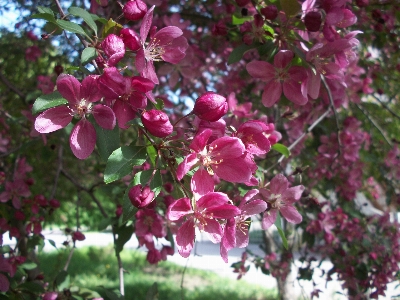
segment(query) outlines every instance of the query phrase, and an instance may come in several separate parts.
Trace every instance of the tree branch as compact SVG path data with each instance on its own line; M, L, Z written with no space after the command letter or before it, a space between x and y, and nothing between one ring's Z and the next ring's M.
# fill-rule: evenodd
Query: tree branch
M15 93L21 98L24 100L25 100L25 95L15 86L8 80L0 70L0 80L11 90Z

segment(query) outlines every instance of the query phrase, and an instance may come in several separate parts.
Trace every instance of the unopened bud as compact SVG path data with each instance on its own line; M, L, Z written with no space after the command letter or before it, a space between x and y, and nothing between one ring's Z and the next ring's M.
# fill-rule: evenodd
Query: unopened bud
M125 5L123 9L123 13L125 18L132 21L136 21L142 19L146 13L147 11L147 5L141 0L131 0L133 1L128 1Z
M108 57L108 59L107 64L110 66L114 66L124 57L125 53L125 45L123 41L119 36L113 34L109 34L104 40L101 44L101 46Z
M320 12L315 11L311 11L306 14L304 18L304 23L308 31L312 32L316 32L320 30L321 25L322 21L322 17Z
M154 136L162 138L167 136L171 134L173 130L173 127L169 120L168 115L163 112L159 110L150 110L144 112L141 117L142 122L145 128Z
M138 208L142 208L145 207L151 203L154 198L155 193L151 190L149 186L141 187L143 186L139 184L134 186L129 190L128 196L132 204L133 205Z
M278 15L278 10L276 6L274 5L268 5L267 7L263 8L261 8L260 12L266 19L270 20L274 20Z
M85 235L82 233L78 231L74 231L76 232L73 232L72 237L73 241L81 241L85 240Z
M225 97L222 96L213 92L206 92L197 99L194 105L193 112L197 117L201 119L206 121L215 122L219 120L223 116L227 113L228 109L228 104Z
M120 36L123 40L124 43L126 47L133 51L136 51L140 49L141 47L140 39L137 33L133 30L128 28L125 28L120 31Z
M236 4L240 7L244 7L245 6L249 3L250 3L250 0L235 0Z

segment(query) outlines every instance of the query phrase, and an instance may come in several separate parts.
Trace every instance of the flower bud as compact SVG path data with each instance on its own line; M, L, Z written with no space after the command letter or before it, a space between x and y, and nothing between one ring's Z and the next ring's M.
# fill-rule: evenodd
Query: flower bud
M153 199L155 194L151 190L149 186L141 187L143 186L139 184L134 186L129 190L128 196L132 204L133 205L138 208L142 208L147 206Z
M131 0L133 1L128 1L125 5L123 9L123 13L125 18L132 21L136 21L142 19L146 13L147 11L147 5L141 0Z
M60 206L60 202L56 199L51 199L49 202L49 203L52 208L59 208Z
M120 31L120 36L123 40L124 43L126 47L133 51L136 51L140 49L141 47L141 45L139 37L137 33L133 30L128 28L125 28Z
M145 128L154 136L162 138L167 136L171 134L173 130L173 127L169 120L168 116L163 112L159 110L150 110L144 112L141 117L142 122Z
M316 11L311 11L306 14L304 18L304 23L307 30L311 32L315 32L319 31L321 26L322 20L321 13Z
M267 7L261 8L260 12L266 19L270 20L274 20L278 15L278 10L276 6L274 5L268 5Z
M196 100L193 111L194 114L201 119L206 121L215 122L219 120L223 116L227 113L228 109L228 104L225 97L222 96L213 92L206 92Z
M109 34L104 40L101 44L101 46L108 57L108 61L107 62L109 66L114 66L124 57L125 53L125 45L122 39L118 36L114 34Z
M250 3L250 0L235 0L236 4L240 7L243 7Z
M85 240L85 235L82 233L78 231L74 231L76 232L73 232L72 237L73 241L81 241Z

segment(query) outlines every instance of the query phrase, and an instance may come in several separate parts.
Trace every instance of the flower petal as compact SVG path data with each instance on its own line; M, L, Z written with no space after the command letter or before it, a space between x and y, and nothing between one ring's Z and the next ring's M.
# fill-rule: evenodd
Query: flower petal
M71 122L73 117L70 109L66 106L58 106L49 109L43 112L36 118L35 123L35 129L40 133L50 133L65 127Z
M222 236L222 230L221 226L218 221L217 221L213 219L207 219L207 223L204 226L204 232L208 234L207 235L211 241L211 242L216 243L217 243L221 242Z
M271 107L280 99L282 92L282 85L281 83L276 81L277 80L271 80L265 85L264 90L262 96L262 101L263 105L267 107Z
M185 258L189 257L190 254L192 249L193 249L195 236L195 225L193 219L189 219L189 220L183 223L182 225L178 230L176 238L176 244L180 255Z
M71 132L70 139L70 146L73 153L77 158L82 159L86 159L93 151L95 146L96 140L96 134L95 130L93 126L90 122L85 119L81 119L74 127Z
M116 118L114 113L112 109L106 105L98 104L93 107L93 111L92 112L93 116L97 123L98 124L103 128L108 130L112 130L115 127L116 123Z
M264 213L262 221L262 229L266 230L274 224L276 220L278 211L276 209L272 209L269 211Z
M283 217L289 222L295 224L301 223L302 219L302 217L300 213L296 210L296 208L290 205L286 206L284 206L280 208L280 211Z
M275 69L273 65L264 61L252 61L246 65L246 69L251 76L255 78L259 78L264 80L267 81L271 80L275 78Z
M184 159L178 167L176 171L177 179L180 180L186 175L189 171L199 160L196 153L192 153L187 156Z
M203 167L201 167L196 171L191 180L191 190L200 197L214 191L214 181L213 179Z
M95 102L100 100L103 96L99 89L98 84L98 80L99 76L90 75L83 79L81 88L80 93L80 97L81 99L85 99L90 102Z
M188 214L193 212L192 207L190 203L190 199L188 198L181 198L171 204L168 208L166 216L167 216L168 220L172 221L176 221L180 219L182 217Z
M74 106L74 105L78 104L81 98L80 95L81 84L74 76L66 74L62 74L60 75L59 75L56 81L57 89L62 96L68 101L70 105Z

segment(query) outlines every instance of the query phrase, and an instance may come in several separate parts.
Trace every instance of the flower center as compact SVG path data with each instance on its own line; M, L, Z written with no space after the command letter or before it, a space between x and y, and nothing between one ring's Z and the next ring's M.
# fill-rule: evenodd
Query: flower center
M86 117L86 115L91 114L92 112L92 103L87 101L86 99L81 99L81 100L78 105L76 105L74 112L74 116L79 119Z
M151 61L162 61L161 55L162 56L165 52L165 51L164 47L159 45L159 41L153 38L144 50L144 52L146 60Z
M281 194L271 194L271 195L267 201L271 206L271 208L276 209L280 209L283 205L284 207L284 202L282 201Z

